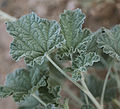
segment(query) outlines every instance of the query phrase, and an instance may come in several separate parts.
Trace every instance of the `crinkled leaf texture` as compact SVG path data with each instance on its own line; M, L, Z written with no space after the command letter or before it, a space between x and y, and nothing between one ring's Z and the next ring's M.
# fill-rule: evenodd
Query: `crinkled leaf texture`
M65 10L63 14L60 15L60 19L61 33L64 37L66 41L66 42L63 46L63 47L60 52L60 54L58 51L58 54L62 55L60 56L68 55L76 51L77 48L80 51L85 51L87 46L86 45L91 39L91 34L90 30L86 29L82 30L82 25L84 22L85 16L81 11L80 9L76 9L74 10Z
M79 55L77 57L73 62L73 68L78 71L82 71L83 72L87 70L86 66L87 67L88 66L92 66L94 62L96 62L100 61L100 57L95 53L94 52L91 52L87 53L82 53Z
M39 17L34 13L32 13L27 15L26 15L22 17L16 21L12 22L7 22L7 31L8 31L10 35L12 35L14 39L12 43L11 42L10 51L11 56L12 54L13 59L18 60L22 57L24 57L27 64L30 65L34 65L35 63L40 64L44 61L45 54L48 53L48 54L53 51L55 47L60 47L61 44L60 43L64 41L62 36L58 34L60 33L60 27L58 23L55 21L50 21L46 19L43 19Z
M12 95L16 102L20 102L25 99L25 98L29 96L33 93L35 93L38 89L39 88L45 86L46 86L47 83L46 82L47 76L41 72L38 68L33 68L35 69L18 69L16 70L12 73L7 75L6 82L5 81L5 86L0 86L0 97L4 97Z
M110 30L103 28L102 27L100 36L97 41L99 47L102 48L103 48L103 53L104 51L107 55L108 54L114 58L115 58L120 61L120 25L117 25Z
M87 67L90 66L91 66L96 62L100 61L100 59L99 55L98 55L94 52L91 52L87 53L83 53L79 54L75 60L73 61L72 68L74 71L72 73L72 78L77 81L79 81L81 78L81 72L86 72L87 71Z

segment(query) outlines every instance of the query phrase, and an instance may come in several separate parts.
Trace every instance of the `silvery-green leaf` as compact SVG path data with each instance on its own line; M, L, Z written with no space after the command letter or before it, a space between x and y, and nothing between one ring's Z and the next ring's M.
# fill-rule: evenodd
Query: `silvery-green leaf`
M44 61L45 54L48 53L52 52L52 49L53 51L55 47L59 47L61 42L63 39L61 35L59 35L60 31L60 27L58 23L55 21L50 21L46 19L43 19L39 17L34 13L33 13L26 15L22 17L16 21L12 22L7 22L7 31L8 31L10 35L12 35L14 39L12 43L11 42L10 51L11 56L12 54L13 59L18 60L22 57L24 57L27 64L30 65L34 65L35 63L40 64Z
M18 69L14 71L14 72L7 75L6 81L4 86L2 86L2 90L0 90L1 91L0 94L2 94L2 97L4 97L12 95L16 102L22 102L20 101L27 99L25 98L31 95L31 94L36 92L38 89L38 88L46 86L46 80L47 76L37 68L33 68L35 69Z
M75 70L76 71L82 71L83 72L87 70L87 68L85 67L92 66L94 62L96 62L100 61L100 57L94 52L89 52L91 53L79 53L81 54L77 56L77 57L73 62L73 67Z
M61 33L64 37L66 41L66 43L64 44L62 49L61 50L62 53L61 54L65 55L69 55L71 53L75 52L76 49L79 49L79 51L85 51L86 48L86 44L91 40L90 34L91 36L91 34L90 30L86 29L82 30L82 25L84 22L85 16L81 11L80 9L76 9L74 10L68 10L64 11L64 13L60 15L60 19Z
M0 98L2 98L12 95L13 91L13 90L7 87L1 86L0 87Z
M98 47L103 48L103 52L105 52L105 53L110 55L111 57L115 58L120 61L120 25L117 25L110 30L103 28L102 27L100 36L97 41L98 45Z

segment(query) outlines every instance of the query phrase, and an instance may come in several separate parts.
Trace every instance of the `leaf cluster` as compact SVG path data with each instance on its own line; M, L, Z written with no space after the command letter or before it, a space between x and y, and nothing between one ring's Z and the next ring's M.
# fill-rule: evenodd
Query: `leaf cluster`
M88 29L82 27L84 22L85 16L79 8L74 10L65 10L60 16L60 21L51 20L45 19L39 17L34 13L28 14L13 22L7 22L6 24L8 33L13 37L13 41L10 46L10 53L12 57L15 61L19 61L22 58L24 58L26 64L26 68L20 69L15 70L14 72L7 75L6 81L4 86L0 86L0 97L3 98L9 96L13 96L14 100L20 103L20 109L69 109L68 102L62 103L59 101L61 97L60 96L61 88L59 87L64 85L59 83L57 83L53 77L60 78L62 82L64 79L58 70L52 66L49 62L48 56L56 62L61 67L67 71L72 75L71 78L75 81L81 81L81 73L89 72L89 68L97 69L96 64L101 65L100 63L105 64L107 68L106 62L109 65L106 61L104 54L106 54L108 58L112 58L111 60L115 62L120 62L120 25L117 25L110 30L105 28L102 28L95 32L92 32ZM103 86L104 82L91 75L85 78L87 86L90 91L96 98L101 96ZM107 83L105 95L105 101L112 101L116 96L117 88L116 90L117 85L116 81L110 79ZM80 109L95 109L90 105L83 105ZM44 102L45 106L40 103L34 98L34 94ZM64 62L70 62L71 64L67 66L63 66Z

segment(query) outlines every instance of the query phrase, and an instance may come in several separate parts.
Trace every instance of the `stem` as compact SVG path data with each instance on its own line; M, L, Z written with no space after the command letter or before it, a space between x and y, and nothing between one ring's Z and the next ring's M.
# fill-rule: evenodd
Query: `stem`
M81 84L86 88L86 90L90 91L89 90L85 82L85 81L83 73L81 73L81 78L82 76L81 80ZM89 104L88 98L86 94L84 94L84 95L87 105Z
M73 99L80 105L84 105L83 104L79 98L69 89L67 85L65 85L64 87L63 85L63 90L68 93L71 97Z
M11 16L4 12L0 10L0 20L3 19L1 20L10 21L15 21L16 19L16 18Z
M83 87L75 81L73 80L72 79L69 75L68 75L57 65L56 64L47 54L46 57L54 66L56 68L60 71L62 75L63 75L70 81L74 84L86 94L87 94L87 95L98 109L102 109L101 106L94 97L89 91L90 90L85 90L87 89Z
M103 87L101 97L101 105L103 109L104 96L107 84L108 78L110 74L111 70L111 65L108 69L107 75L106 75Z
M44 106L46 107L48 105L37 96L33 93L32 96L37 100Z
M117 106L119 109L120 109L120 102L116 99L113 100L113 101Z
M64 81L62 81L57 77L52 74L51 73L51 78L57 82L62 85L64 91L73 99L80 105L84 105L83 104L79 98L73 93L67 85L62 82Z
M89 103L88 98L86 94L84 94L85 100L87 105L89 105Z

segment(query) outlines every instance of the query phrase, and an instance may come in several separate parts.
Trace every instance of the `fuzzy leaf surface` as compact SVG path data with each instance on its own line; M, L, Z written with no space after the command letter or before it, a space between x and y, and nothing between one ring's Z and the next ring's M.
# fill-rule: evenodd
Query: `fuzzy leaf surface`
M100 36L97 41L99 47L102 48L103 48L103 52L110 55L111 57L115 58L120 61L120 25L116 25L116 26L111 29L112 30L104 29L106 28L101 29L101 33Z
M100 57L95 53L93 52L89 52L91 53L82 53L79 55L78 56L73 62L73 68L79 71L82 71L83 72L87 70L86 66L87 67L88 66L92 66L94 62L96 62L100 61Z
M12 43L11 42L10 51L11 56L12 54L13 59L18 60L22 57L24 57L27 64L30 65L34 65L35 63L40 64L44 61L44 57L46 53L50 53L55 47L59 47L61 41L63 41L63 39L60 34L59 36L60 31L60 27L58 23L55 21L50 21L46 19L43 19L39 17L34 13L33 13L26 15L22 17L16 21L12 22L7 22L7 31L8 31L10 35L12 35L14 39Z
M64 37L66 41L66 42L65 46L64 44L62 50L60 51L64 54L62 55L69 55L69 53L71 53L75 51L77 49L81 50L79 51L84 51L86 49L86 45L91 39L90 34L91 36L91 32L87 29L82 30L82 25L84 22L85 16L81 11L80 9L75 9L77 10L65 10L63 14L60 15L60 19L61 33Z
M4 97L12 95L16 102L20 102L24 100L25 100L25 98L29 96L41 87L46 86L46 78L47 78L44 73L44 76L42 72L39 72L41 71L37 68L33 69L18 69L13 72L14 73L8 74L6 79L5 86L2 86L2 89L0 93L4 94L1 96Z

